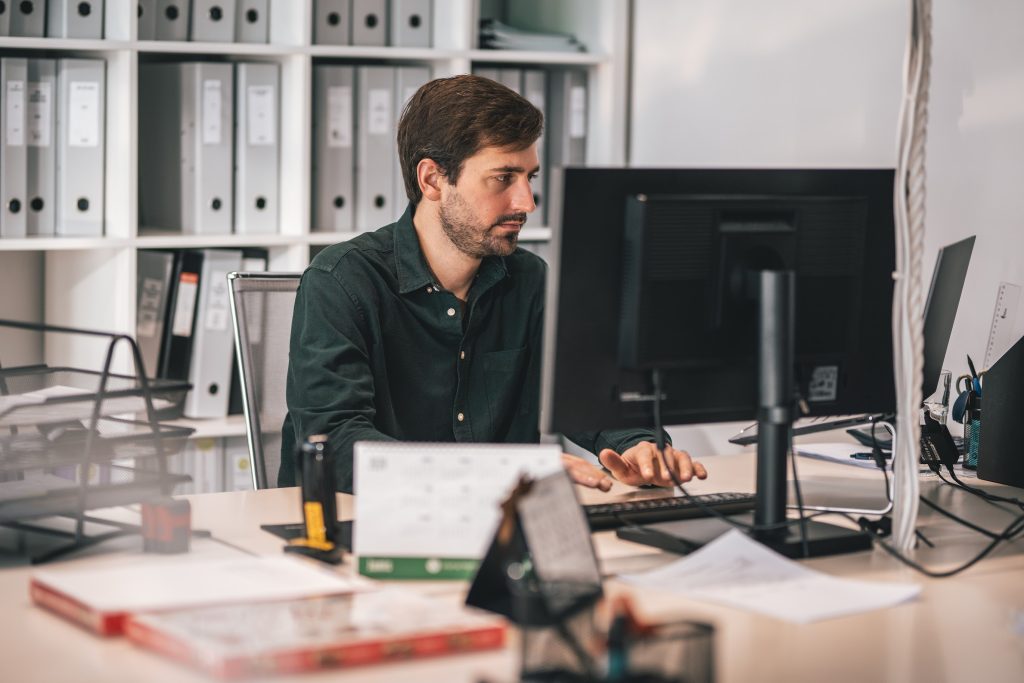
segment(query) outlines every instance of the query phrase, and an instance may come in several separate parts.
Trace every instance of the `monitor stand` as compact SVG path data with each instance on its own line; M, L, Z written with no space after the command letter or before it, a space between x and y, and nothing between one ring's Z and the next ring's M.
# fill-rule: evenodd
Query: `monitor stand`
M729 518L746 525L754 524L760 529L748 532L754 539L788 557L811 557L861 551L871 548L872 540L865 532L810 520L802 524L796 520L787 520L787 488L786 465L793 419L795 391L793 385L794 343L795 275L792 271L760 271L758 275L759 392L756 488L757 498L753 515L737 515ZM651 532L626 528L618 530L619 537L679 552L689 552L709 542L734 527L722 519L711 517L647 525ZM677 548L666 548L673 536L679 541ZM801 530L806 529L806 555ZM656 391L655 400L660 400L660 391Z

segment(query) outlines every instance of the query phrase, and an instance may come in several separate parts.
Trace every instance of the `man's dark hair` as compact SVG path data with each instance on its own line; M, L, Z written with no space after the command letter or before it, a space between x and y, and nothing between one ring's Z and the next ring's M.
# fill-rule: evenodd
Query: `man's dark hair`
M398 146L401 169L408 198L416 206L422 197L418 184L416 168L422 159L429 158L439 165L448 182L457 183L466 159L488 146L511 149L517 151L526 149L541 136L544 115L534 105L507 87L489 79L472 75L460 75L431 81L420 88L410 99L403 110L398 128Z

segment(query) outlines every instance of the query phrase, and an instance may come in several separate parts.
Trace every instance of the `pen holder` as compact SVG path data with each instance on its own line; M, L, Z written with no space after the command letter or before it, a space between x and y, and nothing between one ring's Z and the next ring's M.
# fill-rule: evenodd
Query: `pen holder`
M981 438L981 396L971 391L968 396L967 405L964 415L964 452L963 467L970 469L977 469Z
M521 629L522 654L521 679L524 683L658 683L666 682L709 683L714 682L714 627L708 624L686 621L672 622L653 626L641 636L630 636L617 645L611 645L608 635L596 626L593 609L587 609L563 623L577 645L585 649L591 668L581 665L580 657L554 627Z

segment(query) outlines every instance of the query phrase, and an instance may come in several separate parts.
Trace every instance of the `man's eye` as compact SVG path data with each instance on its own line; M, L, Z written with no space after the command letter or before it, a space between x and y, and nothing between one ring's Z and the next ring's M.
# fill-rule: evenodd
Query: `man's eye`
M511 176L507 174L502 175L496 176L496 180L501 183L506 183L510 182L511 178Z
M538 175L539 174L530 174L528 177L529 182L533 183L532 182L537 179Z

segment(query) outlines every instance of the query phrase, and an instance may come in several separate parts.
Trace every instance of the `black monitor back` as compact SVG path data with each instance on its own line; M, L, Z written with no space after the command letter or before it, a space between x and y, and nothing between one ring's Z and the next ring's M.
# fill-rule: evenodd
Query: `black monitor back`
M713 169L569 169L565 171L558 244L558 279L548 429L561 432L652 425L650 368L664 368L662 416L666 425L754 418L756 401L756 294L743 274L760 268L793 270L797 275L796 310L796 380L814 415L895 410L891 340L892 272L895 265L891 170Z
M922 384L922 396L926 398L935 392L941 372L962 293L976 237L972 236L942 248L938 254L926 302L924 322L924 354Z

